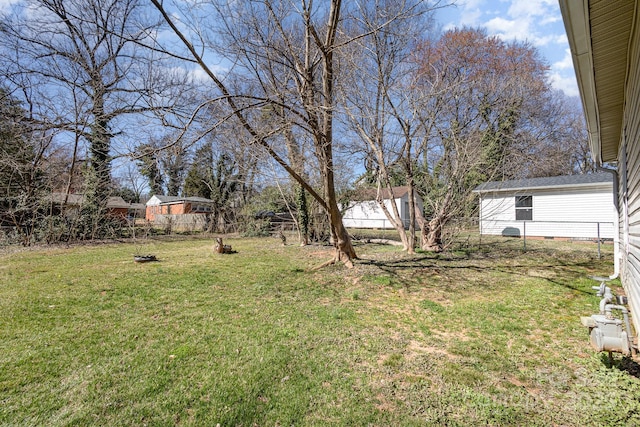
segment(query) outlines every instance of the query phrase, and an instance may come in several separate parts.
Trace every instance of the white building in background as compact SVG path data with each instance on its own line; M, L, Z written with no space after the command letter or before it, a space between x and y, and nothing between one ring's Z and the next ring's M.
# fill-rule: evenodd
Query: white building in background
M608 173L565 176L547 178L538 178L486 183L479 186L473 191L479 195L480 201L479 225L481 234L519 237L523 236L530 237L578 239L613 239L616 231L616 213L613 197L613 175Z
M393 225L386 216L384 212L376 200L377 193L375 188L361 194L360 200L355 200L349 203L348 207L343 211L343 223L345 227L350 228L394 229ZM392 213L392 204L395 202L403 222L406 229L409 225L409 208L408 187L405 186L393 187L391 194L387 189L381 189L381 197L387 209ZM422 212L423 207L421 199L416 194L416 207Z

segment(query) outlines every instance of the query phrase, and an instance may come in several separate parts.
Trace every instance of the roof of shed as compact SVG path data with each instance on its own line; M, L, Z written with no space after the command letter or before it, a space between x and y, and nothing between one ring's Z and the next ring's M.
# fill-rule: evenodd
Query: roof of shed
M521 179L517 180L488 182L480 185L473 190L477 193L497 191L506 191L554 188L559 188L563 187L568 188L584 186L591 186L601 184L613 184L613 175L609 173L597 173L590 174L537 178Z
M122 197L118 196L113 196L108 198L107 204L107 208L116 209L127 209L131 208L131 204L125 201Z
M84 196L81 194L71 194L60 192L55 192L51 194L50 199L53 203L64 204L71 206L78 206L82 204L84 200Z
M380 193L382 200L386 200L395 199L401 198L408 193L409 187L407 186L397 186L392 188L392 192L391 194L387 188L381 188ZM378 188L360 188L354 191L354 198L359 201L376 200L378 193Z

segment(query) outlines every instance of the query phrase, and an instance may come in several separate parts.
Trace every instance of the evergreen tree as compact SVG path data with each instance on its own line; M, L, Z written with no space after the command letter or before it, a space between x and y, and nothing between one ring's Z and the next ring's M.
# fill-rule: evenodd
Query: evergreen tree
M167 195L174 196L178 196L182 187L186 167L185 156L185 149L182 144L182 141L177 141L168 148L161 151L160 162L166 178L166 185Z
M196 151L194 161L186 176L183 188L183 195L189 197L201 197L211 199L213 184L213 151L211 145L207 144Z
M236 191L241 190L236 162L230 154L223 152L216 157L211 144L207 144L196 151L195 159L190 168L185 179L182 194L188 197L203 197L213 201L213 207L211 221L215 228L225 215Z
M219 225L220 219L224 220L234 195L239 188L238 175L236 169L236 163L230 155L226 153L221 153L217 159L213 171L211 191L210 199L214 201L214 208L212 214L212 222L215 226Z
M141 175L147 179L149 188L151 194L164 194L164 184L159 165L159 162L156 149L153 143L147 143L138 147L138 152L141 154L137 161L137 165Z

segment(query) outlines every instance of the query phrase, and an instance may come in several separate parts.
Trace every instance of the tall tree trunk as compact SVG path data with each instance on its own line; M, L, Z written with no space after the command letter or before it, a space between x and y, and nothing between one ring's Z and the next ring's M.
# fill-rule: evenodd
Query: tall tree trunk
M384 182L386 188L389 192L389 199L391 203L392 212L389 211L385 204L385 200L380 196L380 186L378 186L378 191L377 202L380 207L387 218L393 225L396 230L397 231L403 245L403 250L413 253L413 245L409 240L403 223L401 214L398 210L393 192L393 188L391 184L389 173L384 160L384 156L379 145L373 144L371 146L375 152L380 170L379 174Z
M390 183L388 183L386 187L390 194L389 200L391 201L392 212L389 212L384 200L379 194L376 201L387 218L392 224L400 236L403 246L403 250L413 253L402 219L397 207Z
M342 221L342 214L339 208L335 191L335 187L333 167L333 163L329 160L323 172L323 177L327 203L327 210L334 239L335 257L328 263L342 262L349 268L353 267L352 260L357 259L357 256L352 244L351 239ZM326 154L331 155L331 145L327 144Z
M444 223L441 217L433 217L428 223L423 221L423 226L421 227L422 233L422 244L421 246L423 250L433 252L441 252L443 248L442 234Z
M297 209L297 219L296 224L298 229L299 239L300 246L305 246L309 244L309 214L306 199L306 193L304 187L297 183L293 180L296 185L295 189ZM304 158L301 152L297 141L289 124L284 133L289 159L292 169L296 171L303 179L307 179L304 168ZM281 117L284 122L285 117Z
M234 116L239 120L240 124L251 136L255 144L259 145L299 183L322 207L327 213L335 239L336 255L332 262L341 261L348 266L352 266L352 260L356 258L356 254L342 221L342 217L336 197L332 151L332 123L335 107L334 92L333 55L337 47L336 38L340 22L341 0L330 0L328 7L327 19L322 28L315 28L313 2L302 2L300 11L304 34L304 45L301 52L298 46L286 46L282 53L283 45L264 45L259 56L266 58L268 52L274 55L273 60L278 66L293 61L293 65L290 69L296 77L296 93L299 99L293 104L283 106L279 100L272 104L285 107L290 111L300 110L296 117L304 119L304 126L313 141L316 156L319 163L318 169L323 181L323 195L318 194L309 181L291 166L284 159L270 143L268 136L264 136L251 120L243 105L239 104L224 82L209 68L200 53L179 29L160 0L150 0L177 36L181 39L193 58L217 86ZM283 27L284 21L276 20L275 25L286 40L289 36ZM262 3L270 16L277 16L269 1ZM261 66L255 63L255 73L261 72ZM273 99L273 94L267 91L266 98ZM287 60L281 59L283 52ZM326 5L321 9L326 12Z
M91 127L90 140L91 166L94 180L90 194L96 199L92 201L95 205L99 212L103 212L106 208L107 199L110 193L111 179L111 161L109 153L111 145L111 136L108 129L109 123L105 116L104 107L103 89L99 86L94 88L93 107L92 109L95 120Z
M334 80L333 57L336 37L341 9L341 0L333 0L331 3L327 30L322 51L324 58L322 62L323 68L322 78L321 123L321 138L315 140L316 146L320 147L327 207L332 229L335 234L335 246L336 252L334 262L342 261L348 268L353 266L352 260L357 258L351 239L342 221L342 214L338 206L335 188L333 155L332 151L333 137L333 111L335 106L334 93ZM307 29L312 30L313 25L309 25ZM310 60L308 65L313 64ZM312 60L309 55L307 59ZM313 39L310 32L309 36Z
M408 253L413 254L415 253L416 236L415 232L416 226L416 211L417 209L415 195L415 184L413 180L413 176L409 175L407 180L408 188L409 214L409 234L407 244L408 248L407 249Z
M298 227L299 231L299 238L301 246L305 246L309 244L309 213L306 195L304 188L298 184L296 187L296 199L298 207L297 218Z

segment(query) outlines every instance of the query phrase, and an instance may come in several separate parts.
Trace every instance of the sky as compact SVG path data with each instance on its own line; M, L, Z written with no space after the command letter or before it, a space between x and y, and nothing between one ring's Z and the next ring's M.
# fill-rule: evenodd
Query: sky
M567 38L559 6L558 0L456 0L456 6L445 8L439 11L436 18L445 30L461 26L484 27L490 35L495 35L505 40L514 40L527 41L537 48L550 67L549 78L554 88L562 90L568 96L578 96L579 94L572 62Z
M537 48L550 66L549 77L554 88L562 90L569 96L575 96L579 95L566 35L559 7L558 0L450 0L456 3L455 6L443 8L437 14L437 19L444 29L466 26L477 27L484 27L489 34L498 36L506 40L517 40L528 41ZM5 10L12 4L21 0L0 0L0 11Z

